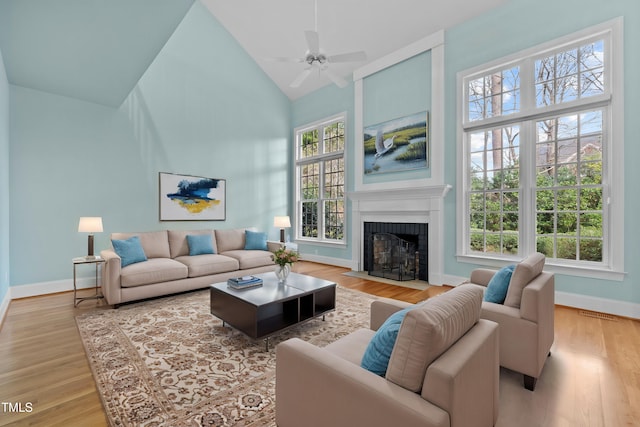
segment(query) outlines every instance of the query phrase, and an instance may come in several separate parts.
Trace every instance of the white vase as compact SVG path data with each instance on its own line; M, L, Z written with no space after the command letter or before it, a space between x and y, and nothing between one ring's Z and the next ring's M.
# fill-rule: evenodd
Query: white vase
M291 266L288 264L283 265L285 266L276 266L275 273L278 279L278 283L285 283L288 276L291 270Z

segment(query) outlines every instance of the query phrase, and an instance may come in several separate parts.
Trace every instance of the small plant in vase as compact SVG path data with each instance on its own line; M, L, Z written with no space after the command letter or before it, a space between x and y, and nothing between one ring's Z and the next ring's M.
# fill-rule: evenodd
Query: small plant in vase
M299 260L299 254L295 251L286 249L284 246L273 253L272 257L277 266L275 272L278 279L279 283L284 283L291 270L292 265Z

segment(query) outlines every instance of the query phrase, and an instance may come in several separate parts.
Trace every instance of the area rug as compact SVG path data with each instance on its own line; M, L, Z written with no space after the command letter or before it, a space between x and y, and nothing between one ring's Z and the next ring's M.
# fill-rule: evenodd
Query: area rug
M275 346L286 339L297 337L319 346L323 346L359 328L369 326L370 303L376 298L360 292L338 287L335 311L326 315L326 320L314 319L271 337L268 352L263 340L253 340L232 328L222 325L222 321L209 313L209 291L205 290L122 306L117 309L98 310L80 315L76 319L81 338L110 424L116 426L275 426Z

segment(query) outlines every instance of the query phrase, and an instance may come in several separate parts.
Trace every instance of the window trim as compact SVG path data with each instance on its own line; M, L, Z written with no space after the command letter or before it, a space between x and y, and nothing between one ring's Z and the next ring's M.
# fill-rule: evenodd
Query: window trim
M334 115L294 128L294 138L295 150L294 157L295 195L295 205L294 224L295 228L294 237L296 242L312 244L331 247L343 247L347 245L348 222L347 195L347 178L348 174L347 151L348 129L347 112L343 111ZM324 236L324 211L322 207L318 214L318 226L322 231L317 238L309 237L303 237L301 234L301 225L302 209L300 193L301 192L300 179L300 166L305 164L325 161L338 158L342 158L344 163L344 193L343 197L344 209L344 231L342 240L326 239ZM311 158L300 159L301 146L299 139L303 133L315 129L321 134L321 127L332 124L341 120L344 124L344 147L341 153L339 151L327 153L321 153ZM318 204L322 203L323 198L318 198ZM325 177L322 173L321 180Z
M468 237L468 219L466 215L466 201L467 159L469 155L469 146L465 139L469 133L476 129L519 122L522 132L532 132L531 127L537 118L552 115L559 115L582 108L603 107L605 113L603 133L608 139L603 154L603 160L608 166L603 178L603 231L606 237L603 243L606 253L602 264L595 265L582 261L548 259L546 265L549 271L568 275L619 281L624 280L624 121L623 18L620 17L582 30L467 70L457 72L457 97L456 116L457 164L456 257L459 262L478 264L499 267L518 260L535 251L535 243L530 240L534 237L530 232L522 234L519 257L494 254L468 252L464 244ZM523 66L531 66L536 59L575 44L584 43L597 38L607 39L605 63L609 71L605 76L609 90L604 94L565 103L524 111L500 117L494 117L481 121L468 122L465 90L467 81L497 69L509 67L518 62ZM535 190L528 181L520 186L521 196L532 207ZM534 219L532 213L524 213L521 218L523 229L531 230ZM526 153L521 145L521 154L531 159L536 147L527 143ZM529 177L532 165L525 161L521 167L521 176ZM532 82L521 82L521 91L528 90L533 91Z

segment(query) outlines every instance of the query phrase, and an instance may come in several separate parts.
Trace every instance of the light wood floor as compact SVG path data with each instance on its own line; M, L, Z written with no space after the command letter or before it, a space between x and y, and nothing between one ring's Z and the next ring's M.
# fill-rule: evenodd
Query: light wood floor
M640 426L640 321L622 318L610 320L586 316L575 309L557 306L555 342L534 394L523 389L521 376L506 370L501 371L501 400L498 426L613 426ZM0 425L59 426L106 426L107 422L74 320L77 314L90 310L109 308L91 301L84 302L74 309L71 292L12 301L0 333L0 419ZM342 275L347 269L305 262L294 265L294 271L335 281L343 286L381 296L412 302L417 302L444 291L448 287L434 287L421 291ZM31 404L32 411L28 412L27 402ZM12 412L21 409L26 412Z

